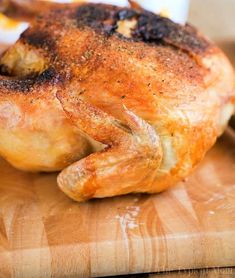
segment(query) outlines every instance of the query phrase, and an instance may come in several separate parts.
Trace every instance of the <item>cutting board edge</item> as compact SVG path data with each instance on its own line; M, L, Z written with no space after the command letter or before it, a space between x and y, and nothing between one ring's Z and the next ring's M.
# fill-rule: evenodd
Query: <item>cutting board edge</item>
M38 248L20 249L12 251L5 250L0 252L0 260L5 258L6 262L2 268L0 264L0 272L3 272L3 267L6 268L6 264L9 269L11 269L19 275L24 274L32 274L39 266L32 264L30 268L27 262L31 260L33 254L37 254L41 255L48 254L50 259L43 264L43 259L39 258L36 262L40 262L40 273L51 273L51 268L53 264L60 264L59 260L62 256L62 254L69 254L70 264L70 270L71 274L75 273L82 277L94 277L142 273L146 273L168 271L173 271L195 269L219 267L230 267L235 266L235 245L228 239L225 240L221 232L220 237L223 241L223 245L231 247L224 249L231 256L221 258L221 260L216 262L205 260L196 262L193 258L194 252L187 254L187 263L183 266L177 264L176 260L174 265L171 261L170 266L155 264L152 260L152 267L147 268L142 265L138 265L128 266L129 261L125 266L116 264L123 260L123 253L120 251L120 257L113 258L108 252L103 252L107 248L112 248L116 250L125 248L124 245L126 246L125 240L120 240L116 242L111 242L104 241L98 242L92 242L80 244L69 244L61 246L55 245L56 246ZM96 259L100 257L96 255L102 252L102 261L106 261L108 264L100 264ZM159 243L159 238L152 238L152 248ZM20 258L21 262L18 261L17 265L21 265L20 269L15 269L16 264L13 258ZM89 266L87 270L83 268L80 273L77 268L79 266ZM139 243L138 239L131 240L133 245L135 241L137 246ZM116 263L115 265L111 265L109 261L113 259ZM233 237L235 242L235 231L230 231ZM221 250L216 249L213 253L217 253ZM54 252L52 257L49 252ZM218 239L218 233L214 240ZM84 256L84 254L90 254L90 256ZM56 256L57 260L51 258ZM60 269L58 265L55 269ZM204 252L202 247L201 252ZM213 248L209 250L212 252ZM183 250L181 256L183 256ZM190 260L190 254L192 258ZM22 273L18 272L22 270Z

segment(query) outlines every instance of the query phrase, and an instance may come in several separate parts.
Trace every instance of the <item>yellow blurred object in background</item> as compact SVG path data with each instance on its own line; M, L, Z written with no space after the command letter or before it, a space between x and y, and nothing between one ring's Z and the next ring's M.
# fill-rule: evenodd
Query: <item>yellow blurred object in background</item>
M0 14L0 28L7 29L13 29L17 28L18 25L19 27L20 22L17 21L9 18L1 13Z
M12 44L18 39L20 35L28 26L29 25L25 22L21 22L16 20L11 19L3 14L1 12L0 14L0 43L5 44Z

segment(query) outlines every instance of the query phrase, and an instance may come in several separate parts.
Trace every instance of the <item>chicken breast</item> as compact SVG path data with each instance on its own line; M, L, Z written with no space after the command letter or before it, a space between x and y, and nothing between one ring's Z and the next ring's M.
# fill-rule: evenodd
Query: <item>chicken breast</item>
M107 197L137 192L153 193L160 192L187 176L213 145L219 135L223 132L234 109L235 92L234 88L235 82L233 70L225 55L211 42L204 37L191 25L182 26L174 23L170 20L149 12L100 4L74 4L40 15L22 35L15 45L8 49L1 57L0 80L0 155L17 168L28 171L62 171L58 178L58 184L63 191L74 200L83 201L92 198Z

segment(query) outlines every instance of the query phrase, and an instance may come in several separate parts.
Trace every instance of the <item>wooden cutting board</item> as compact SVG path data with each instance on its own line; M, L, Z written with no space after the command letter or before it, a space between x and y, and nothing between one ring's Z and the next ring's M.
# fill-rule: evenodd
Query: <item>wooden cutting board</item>
M83 277L164 271L169 270L212 267L217 266L235 266L235 136L232 130L228 130L206 157L193 174L186 180L164 193L157 195L137 195L98 200L80 204L73 202L60 191L56 184L56 174L31 174L18 171L4 161L0 159L0 277L60 277L69 276Z

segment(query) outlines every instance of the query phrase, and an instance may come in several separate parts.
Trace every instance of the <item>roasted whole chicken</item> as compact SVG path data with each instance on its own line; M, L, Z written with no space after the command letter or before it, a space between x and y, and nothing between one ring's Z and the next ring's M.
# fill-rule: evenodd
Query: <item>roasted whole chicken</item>
M27 171L62 171L58 177L59 187L71 198L78 201L137 192L152 193L160 192L187 176L204 156L224 130L235 107L234 75L232 67L223 53L211 42L204 37L193 27L189 25L181 26L164 17L145 11L100 4L74 4L39 15L16 43L3 53L0 60L0 155L17 168Z

